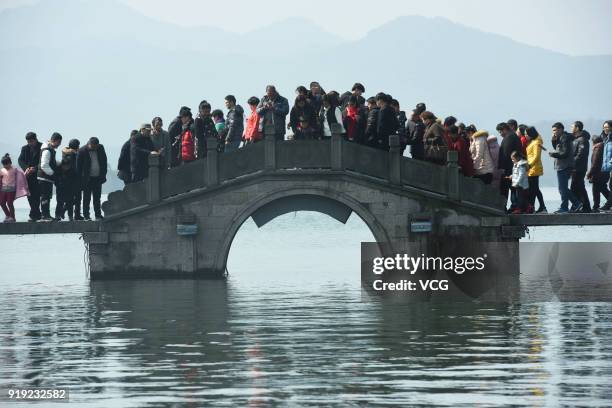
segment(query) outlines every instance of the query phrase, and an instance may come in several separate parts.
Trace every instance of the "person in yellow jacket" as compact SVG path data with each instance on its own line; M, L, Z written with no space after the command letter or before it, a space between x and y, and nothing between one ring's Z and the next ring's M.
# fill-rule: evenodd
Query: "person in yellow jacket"
M542 193L539 187L539 177L543 175L543 167L541 159L541 154L542 150L546 150L543 146L543 141L535 127L532 126L527 129L526 134L528 142L526 150L527 152L527 161L529 166L528 175L529 191L528 212L533 212L536 198L538 199L539 207L536 213L548 213L544 202Z

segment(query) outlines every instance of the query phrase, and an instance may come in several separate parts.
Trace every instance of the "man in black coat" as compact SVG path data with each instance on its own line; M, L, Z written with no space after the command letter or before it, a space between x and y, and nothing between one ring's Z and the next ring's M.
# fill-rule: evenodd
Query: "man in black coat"
M420 113L417 109L413 109L411 119L407 123L407 132L408 144L410 144L411 158L419 160L424 160L424 142L425 126L423 122L420 118Z
M32 132L28 132L25 137L27 144L22 147L20 155L18 159L18 164L24 172L26 176L30 194L28 199L30 210L28 222L35 222L41 218L40 199L40 192L37 177L37 171L40 161L42 143L38 141L36 133Z
M394 135L399 127L398 119L395 111L390 104L391 100L390 96L383 93L378 93L376 96L376 102L380 109L378 113L377 130L377 141L378 139L377 147L383 150L389 150L389 136Z
M90 213L90 202L93 194L93 204L95 216L97 220L103 219L101 211L101 205L100 201L102 184L106 183L107 167L107 158L104 147L99 142L98 138L92 136L87 144L79 149L77 156L77 172L83 191L83 215L86 220L91 220Z
M575 165L571 180L570 189L581 203L578 207L571 209L578 212L590 213L591 209L590 200L585 185L585 180L588 164L588 158L590 147L589 141L591 136L587 131L583 129L583 124L580 120L573 123L572 132L574 138L573 145Z
M156 154L155 148L150 135L151 128L149 124L143 124L139 133L135 137L130 146L130 166L132 178L132 182L137 182L146 179L148 176L148 172L149 168L148 159L151 154Z
M500 188L501 195L507 200L512 183L513 182L505 177L512 176L513 164L511 157L512 152L516 151L522 154L523 148L520 139L505 121L497 125L496 129L502 137L502 141L500 146L498 162L498 167L501 171ZM513 210L518 204L518 198L514 194L510 194L511 204L510 210Z
M131 163L131 145L134 141L139 132L136 130L132 130L129 139L123 144L121 149L117 167L118 171L118 178L124 182L124 186L132 182Z
M380 110L376 103L376 99L374 97L370 97L367 101L368 112L367 117L366 127L364 136L366 145L377 147L378 139L377 133L378 127L378 116Z

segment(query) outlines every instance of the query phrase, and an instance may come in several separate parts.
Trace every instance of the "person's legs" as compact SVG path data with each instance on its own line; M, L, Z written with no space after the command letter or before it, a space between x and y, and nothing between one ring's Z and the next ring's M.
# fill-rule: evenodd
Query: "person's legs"
M83 215L85 219L89 219L90 217L90 204L92 192L91 187L91 179L85 186L83 190Z
M500 194L504 197L504 204L506 207L508 198L509 190L511 186L511 181L506 179L502 177L500 181L500 185L499 186L500 190Z
M572 170L571 168L567 168L562 170L557 171L558 187L561 198L561 203L560 210L565 211L569 211L568 205L571 200L572 205L576 207L580 204L579 203L574 194L569 190L568 185L570 178Z
M0 190L0 207L3 211L5 215L5 218L10 218L10 213L9 209L7 205L8 197L7 192L1 192Z
M585 177L585 172L577 171L572 174L571 183L571 187L570 189L582 206L582 212L590 212L591 210L590 201L586 189L584 181Z
M608 179L606 182L609 191L607 200L603 207L600 209L607 211L611 209L612 209L612 172L608 174Z
M535 179L535 194L538 201L538 208L537 212L542 212L546 210L546 207L544 202L543 195L539 187L539 180L540 176L536 176ZM535 199L534 202L535 204Z
M102 214L101 213L101 190L102 184L100 178L95 178L92 182L91 189L93 196L93 201L94 213L96 218L101 218Z
M82 192L79 185L77 181L73 187L74 190L73 193L74 218L76 220L82 220L83 218L81 215L81 208Z
M35 221L41 218L40 199L40 192L38 180L37 181L36 176L27 176L27 182L30 195L27 197L30 208L29 216L31 220Z
M532 206L534 206L537 193L537 186L538 180L537 182L538 177L536 176L529 176L528 179L529 188L528 189L528 203Z
M50 205L53 194L53 183L46 181L39 181L39 185L41 198L41 207L42 217L47 219L51 219L50 210Z
M14 203L16 195L15 191L11 192L6 193L6 204L8 208L10 218L14 221L15 221L15 212Z

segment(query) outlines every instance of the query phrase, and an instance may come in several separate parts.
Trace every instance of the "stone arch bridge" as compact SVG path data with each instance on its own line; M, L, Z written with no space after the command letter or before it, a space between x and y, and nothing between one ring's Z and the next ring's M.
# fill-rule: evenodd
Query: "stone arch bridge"
M394 246L409 242L430 246L441 239L475 239L489 241L517 241L525 228L509 225L498 190L475 179L463 177L458 171L456 154L450 153L448 166L442 166L401 157L398 138L392 135L390 151L384 151L345 141L335 133L329 141L275 141L271 134L262 141L229 153L217 154L215 140L209 140L207 158L168 170L161 169L159 158L151 155L148 179L126 186L123 191L112 192L103 206L105 217L98 230L84 234L89 250L91 279L139 277L220 277L224 275L228 255L234 236L244 221L251 217L259 227L281 214L301 210L319 211L345 223L353 211L365 222L383 251L393 251Z

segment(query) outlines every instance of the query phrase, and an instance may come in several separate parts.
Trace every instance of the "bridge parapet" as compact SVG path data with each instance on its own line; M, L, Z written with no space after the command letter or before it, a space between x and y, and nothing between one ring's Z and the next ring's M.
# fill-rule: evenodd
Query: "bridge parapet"
M151 156L149 178L145 181L127 185L122 191L111 193L103 206L106 215L112 215L197 189L207 189L247 175L283 171L291 169L318 170L328 170L332 173L345 172L378 179L398 188L407 187L435 194L457 202L463 201L498 210L503 209L504 203L497 189L492 186L483 184L480 180L461 176L458 169L456 152L449 152L447 167L402 157L398 137L390 136L390 150L386 151L346 141L337 131L333 133L331 140L315 140L275 141L273 133L267 132L265 140L228 153L218 154L215 139L208 140L207 157L172 169L159 169L159 157Z

